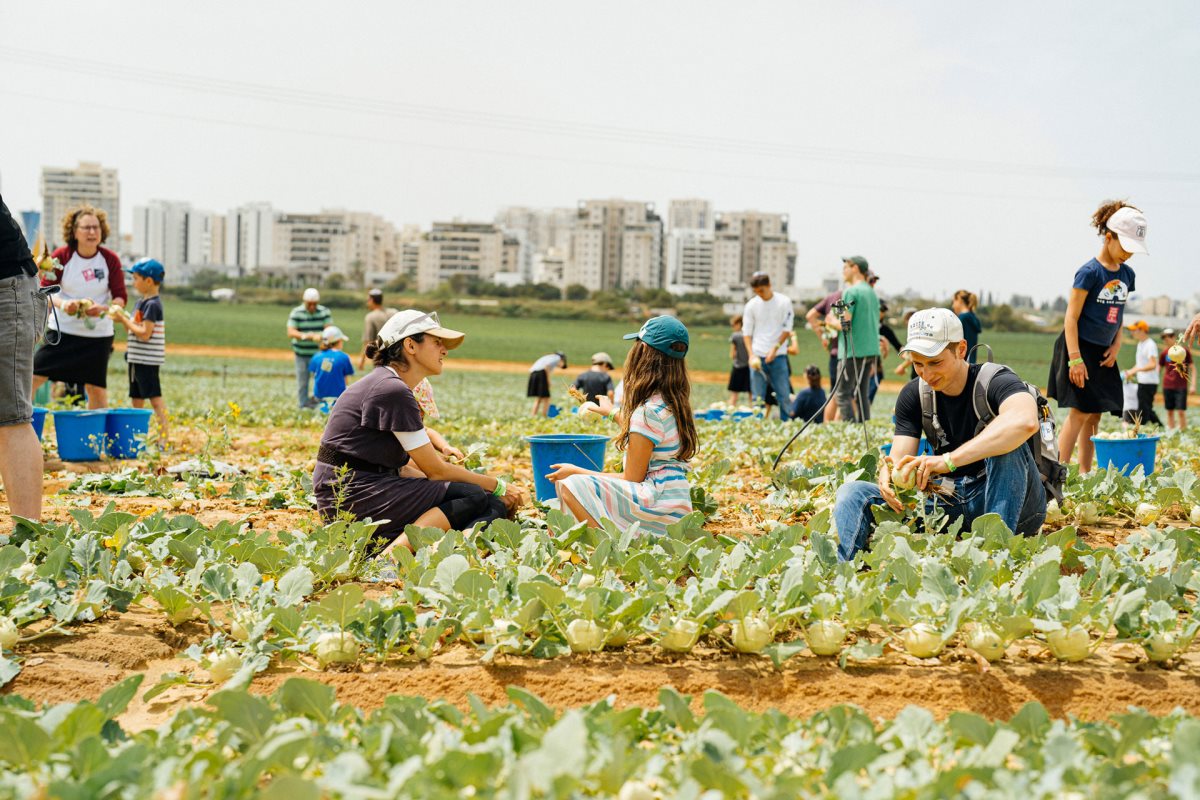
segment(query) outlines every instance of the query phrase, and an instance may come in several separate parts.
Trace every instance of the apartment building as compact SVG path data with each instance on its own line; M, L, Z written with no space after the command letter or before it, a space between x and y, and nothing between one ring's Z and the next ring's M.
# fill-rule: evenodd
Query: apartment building
M75 168L43 167L41 178L41 191L43 200L42 219L43 230L47 243L53 246L62 245L61 223L63 218L70 209L82 204L89 204L105 212L110 230L108 246L119 250L121 225L120 214L120 189L117 170L113 168L106 168L95 162L80 162Z
M494 223L453 221L433 223L432 229L423 236L419 245L417 275L417 287L419 291L430 291L458 275L490 281L495 274L502 271L504 264L504 233Z
M580 284L591 290L644 287L662 287L664 282L662 251L663 239L662 221L651 203L612 199L581 201L578 206L564 278L566 284Z
M564 252L569 249L571 232L577 215L576 209L559 207L547 208L532 208L524 206L509 206L499 210L493 221L508 235L519 241L518 270L525 280L534 281L534 260L539 255L543 255L553 248Z
M668 230L673 231L683 229L698 231L713 231L715 223L712 201L696 198L670 200L668 207Z

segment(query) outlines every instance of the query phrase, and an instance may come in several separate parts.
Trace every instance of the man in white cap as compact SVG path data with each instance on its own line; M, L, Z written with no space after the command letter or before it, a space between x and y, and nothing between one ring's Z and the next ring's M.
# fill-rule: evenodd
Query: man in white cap
M881 459L875 482L857 481L846 483L838 490L834 512L839 538L839 559L848 561L867 547L874 525L873 506L885 504L898 512L905 511L892 483L893 472L914 478L917 488L925 492L936 482L953 482L953 497L930 497L926 505L938 504L952 519L961 517L966 529L982 514L997 513L1011 530L1025 534L1036 533L1044 522L1047 496L1034 447L1048 435L1050 450L1055 447L1053 427L1042 430L1039 402L1031 389L1011 369L995 364L968 364L962 324L950 309L934 308L916 312L909 321L907 341L902 351L910 356L919 377L902 388L895 407L895 429L889 459ZM933 447L933 455L917 456L922 433ZM1061 481L1061 473L1055 470L1050 482Z
M298 401L300 409L316 407L317 403L309 394L309 362L319 349L323 330L333 324L331 313L327 307L319 304L320 295L317 289L310 287L303 292L303 303L290 311L287 326L287 334L290 338L295 360L295 371L298 393Z

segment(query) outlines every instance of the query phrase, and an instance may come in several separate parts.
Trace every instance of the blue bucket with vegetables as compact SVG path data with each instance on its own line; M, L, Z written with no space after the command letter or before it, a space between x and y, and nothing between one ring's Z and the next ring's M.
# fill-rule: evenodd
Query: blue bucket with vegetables
M108 452L111 457L121 459L133 459L139 456L144 446L144 442L149 432L149 425L153 411L149 409L125 408L108 409L106 429Z
M98 461L106 454L106 428L107 410L100 410L57 410L53 412L56 440L59 458L65 461Z
M605 452L609 437L597 434L544 434L524 437L530 445L536 497L538 502L546 502L557 498L556 485L545 477L551 473L553 464L572 464L588 470L603 471Z
M1160 437L1140 434L1133 438L1108 438L1094 435L1091 439L1095 446L1095 462L1098 468L1114 467L1123 473L1131 473L1140 465L1147 476L1155 471L1157 443Z

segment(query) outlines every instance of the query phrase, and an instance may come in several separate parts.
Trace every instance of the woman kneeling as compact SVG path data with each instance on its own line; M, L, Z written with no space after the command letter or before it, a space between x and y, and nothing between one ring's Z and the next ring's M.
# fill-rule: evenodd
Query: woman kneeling
M461 530L510 515L522 502L522 491L498 478L480 474L446 462L432 444L411 388L428 376L441 374L446 353L462 344L465 334L442 327L435 313L406 310L393 316L366 350L376 367L344 392L334 406L320 443L313 480L318 509L326 521L345 511L357 519L383 520L375 537L392 547L410 545L403 531L407 525Z

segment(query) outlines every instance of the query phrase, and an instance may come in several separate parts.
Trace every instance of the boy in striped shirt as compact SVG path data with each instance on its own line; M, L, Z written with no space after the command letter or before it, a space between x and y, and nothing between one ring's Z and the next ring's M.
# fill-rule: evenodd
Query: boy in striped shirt
M157 419L160 439L165 442L167 434L167 415L159 378L159 369L165 359L165 326L163 308L159 291L166 270L158 260L146 258L136 262L130 269L135 290L140 296L131 317L121 310L113 314L114 319L128 330L126 357L129 373L129 394L133 408L142 408L148 399Z

